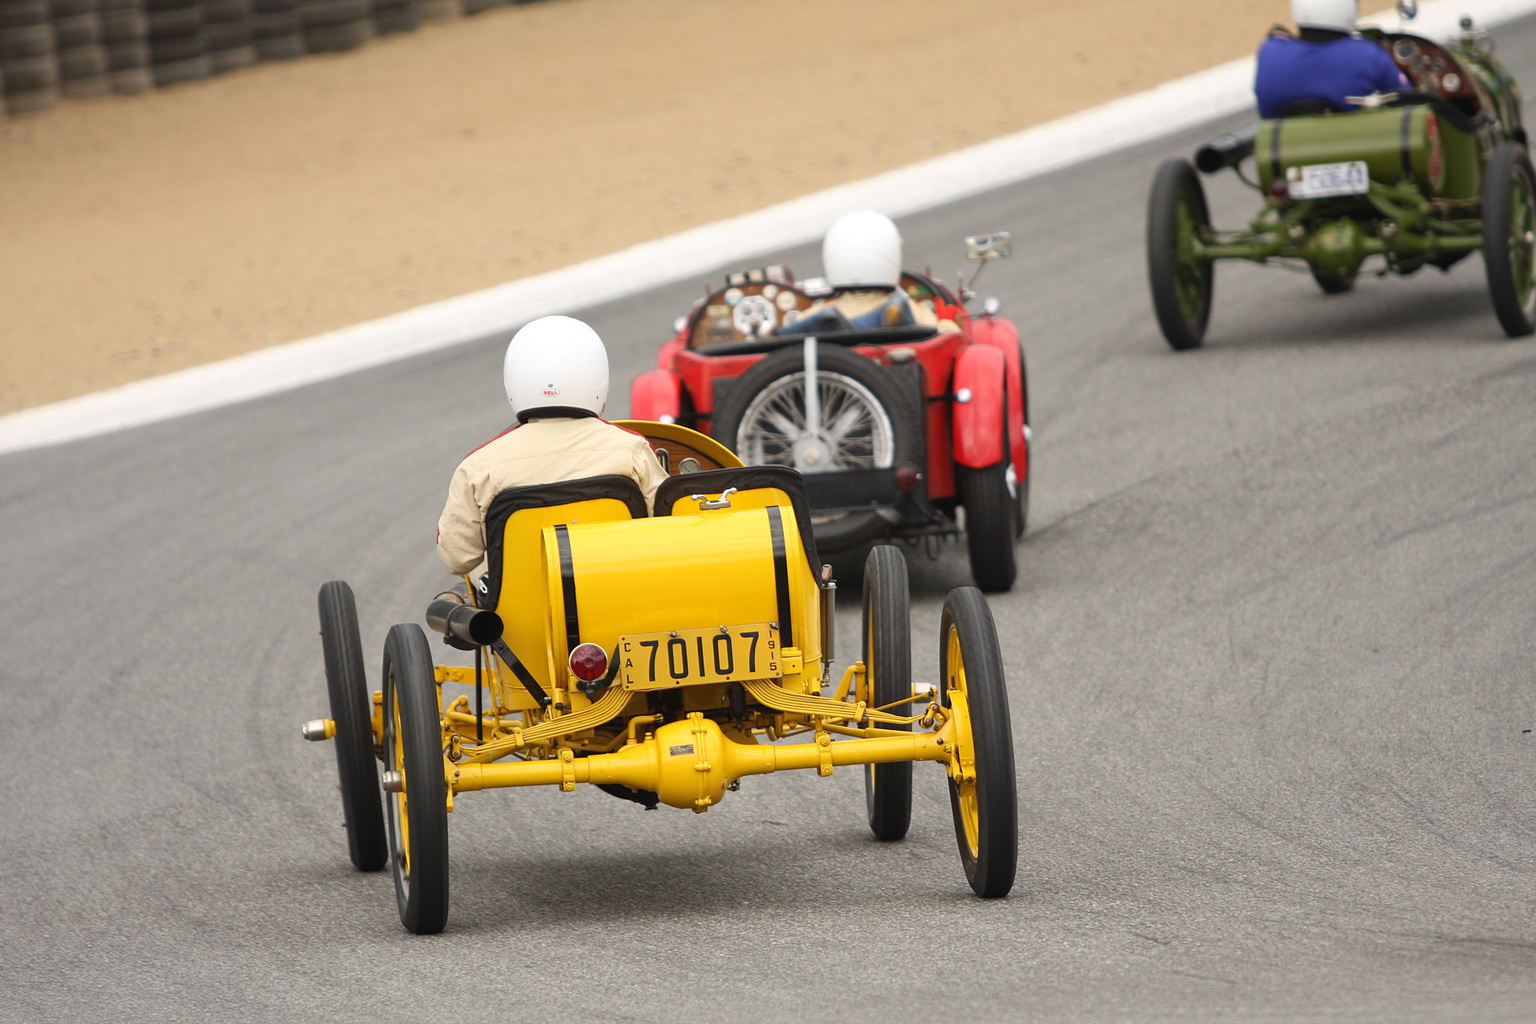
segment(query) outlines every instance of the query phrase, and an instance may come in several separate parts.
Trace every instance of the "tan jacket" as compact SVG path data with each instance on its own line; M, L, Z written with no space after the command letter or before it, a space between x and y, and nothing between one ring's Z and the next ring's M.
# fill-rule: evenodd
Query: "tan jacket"
M485 559L484 519L493 500L503 489L610 474L630 477L638 483L650 508L659 484L667 478L645 438L594 417L534 419L503 434L470 453L455 470L438 527L437 552L447 571L459 575L474 571Z
M818 302L801 314L803 318L829 306L834 306L850 319L872 311L886 304L892 295L891 290L881 289L845 291L830 299ZM940 333L953 333L960 329L951 319L940 320L927 302L907 298L915 321L918 325L937 328Z

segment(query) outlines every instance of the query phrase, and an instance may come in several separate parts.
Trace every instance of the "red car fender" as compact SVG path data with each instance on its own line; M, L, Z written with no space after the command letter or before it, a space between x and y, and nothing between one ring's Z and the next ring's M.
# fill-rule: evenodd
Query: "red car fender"
M662 345L658 355L657 367L661 369L671 369L673 359L677 353L686 349L687 345L687 340L685 336L677 336Z
M1000 463L1006 451L1004 434L1005 416L1004 404L1006 365L1004 354L990 345L973 344L962 350L956 358L953 379L953 442L955 459L959 464L973 468L983 468Z
M630 417L634 419L668 423L676 422L681 413L682 379L677 372L667 369L652 369L637 375L632 382L630 401Z
M1025 394L1021 353L1016 326L1012 321L994 316L974 317L970 322L970 336L974 343L996 348L1003 354L1006 366L1009 437L1012 458L1017 476L1021 480L1027 478L1028 454L1024 433L1026 421Z

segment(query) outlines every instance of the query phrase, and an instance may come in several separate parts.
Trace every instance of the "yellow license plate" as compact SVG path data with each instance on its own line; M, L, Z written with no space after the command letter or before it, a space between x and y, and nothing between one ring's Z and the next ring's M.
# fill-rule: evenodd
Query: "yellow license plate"
M773 623L759 623L738 626L683 630L623 636L619 641L620 676L628 689L641 691L665 689L680 686L781 677L779 631Z

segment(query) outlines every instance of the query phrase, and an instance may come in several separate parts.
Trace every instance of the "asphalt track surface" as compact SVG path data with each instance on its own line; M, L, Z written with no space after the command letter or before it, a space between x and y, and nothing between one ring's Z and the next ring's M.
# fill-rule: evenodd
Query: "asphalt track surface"
M462 453L502 427L499 338L238 407L0 461L0 1020L1278 1020L1536 1020L1536 341L1505 341L1489 307L1480 259L1408 279L1366 279L1352 296L1325 298L1305 275L1223 265L1207 349L1173 354L1149 317L1142 256L1143 197L1158 159L1190 150L1203 131L906 220L908 241L952 277L967 232L1012 229L1018 254L983 279L1024 327L1037 438L1031 523L1015 591L993 599L1008 667L1020 786L1020 875L1010 899L982 903L964 884L940 772L919 770L913 830L906 842L882 846L866 833L859 771L752 779L709 815L644 810L591 790L472 793L452 816L453 910L446 934L416 938L399 927L388 873L357 875L346 860L332 749L300 740L299 721L326 713L314 597L324 579L347 578L356 589L372 673L389 624L414 620L442 580L431 538L449 474ZM700 287L690 284L587 312L613 352L616 400ZM962 550L951 544L933 561L911 550L915 669L932 679L943 595L969 580ZM1536 20L1499 30L1499 48L1527 83L1536 81ZM1218 222L1238 224L1253 202L1228 181L1212 187ZM852 580L842 607L841 650L856 643ZM819 262L808 249L782 254L805 274Z

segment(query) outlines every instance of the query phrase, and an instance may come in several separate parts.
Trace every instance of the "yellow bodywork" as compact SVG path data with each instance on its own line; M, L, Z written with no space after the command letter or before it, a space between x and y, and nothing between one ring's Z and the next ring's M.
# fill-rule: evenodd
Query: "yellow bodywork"
M654 793L662 803L703 813L745 776L802 768L830 776L836 766L919 760L943 762L959 784L965 773L952 751L968 729L963 703L944 708L928 693L890 708L870 708L863 663L848 666L831 696L823 653L831 617L823 615L822 575L807 557L790 496L774 487L680 498L668 514L633 520L622 502L603 499L514 512L504 533L502 584L496 607L505 624L504 639L551 700L542 708L500 657L488 657L479 679L488 699L479 719L465 695L442 710L443 748L450 810L458 791L537 785L613 784ZM755 632L771 634L779 648L756 677L735 668L728 681L681 678L652 683L642 666L615 673L608 686L582 690L566 664L573 642L594 643L620 659L647 656L675 632L693 665L704 652L715 670L715 635L739 639ZM732 456L709 438L666 424L668 442ZM474 668L438 665L437 682L476 686ZM808 742L781 742L798 734ZM574 593L574 616L565 595Z

